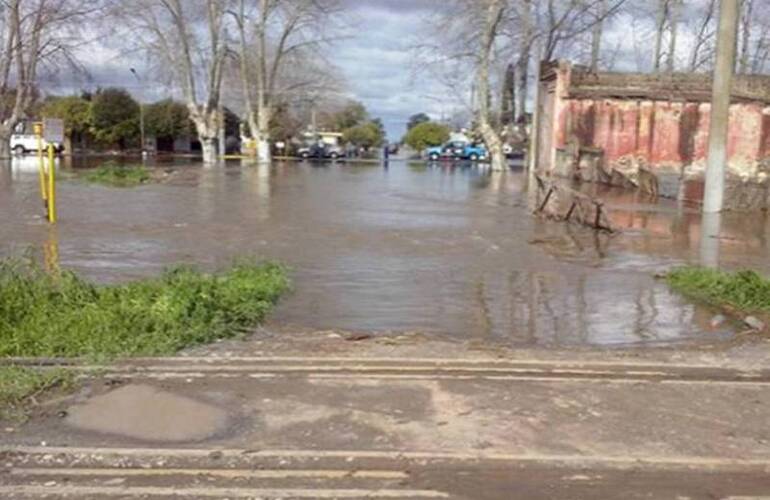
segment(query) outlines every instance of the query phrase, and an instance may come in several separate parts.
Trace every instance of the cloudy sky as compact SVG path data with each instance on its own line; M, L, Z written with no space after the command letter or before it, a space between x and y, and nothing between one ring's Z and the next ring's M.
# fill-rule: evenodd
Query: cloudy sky
M419 111L438 115L440 90L426 72L416 71L410 61L410 49L419 39L420 34L426 31L425 20L436 5L436 0L347 0L351 37L337 44L334 50L332 60L342 71L347 81L352 96L365 104L373 116L378 116L383 120L390 140L398 140L404 133L408 117Z

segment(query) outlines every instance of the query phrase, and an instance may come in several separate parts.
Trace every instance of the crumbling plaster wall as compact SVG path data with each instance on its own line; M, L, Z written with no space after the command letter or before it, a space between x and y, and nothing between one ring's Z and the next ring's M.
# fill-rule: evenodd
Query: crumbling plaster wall
M685 198L700 191L682 184L702 180L708 152L708 138L710 122L710 80L702 75L677 74L666 77L641 74L608 73L592 74L585 69L562 62L546 63L540 73L548 78L553 115L545 117L548 123L541 124L537 147L545 145L554 149L553 156L541 151L538 158L548 158L540 168L555 175L575 177L582 180L635 185L656 195L659 191L658 183L662 180L675 186L660 190L661 194ZM770 77L737 77L730 113L728 144L728 181L731 186L744 184L761 193L768 190L770 167ZM770 196L759 204L770 205ZM644 180L652 176L651 183Z

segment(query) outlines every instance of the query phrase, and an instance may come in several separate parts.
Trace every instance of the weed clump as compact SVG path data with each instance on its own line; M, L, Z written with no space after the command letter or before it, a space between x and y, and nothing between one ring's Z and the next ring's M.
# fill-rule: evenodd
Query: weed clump
M210 274L189 266L181 266L169 270L159 277L117 285L102 286L91 283L68 271L50 274L30 262L15 260L0 261L0 356L86 357L101 360L117 357L167 355L184 348L238 335L259 324L289 286L286 270L278 264L243 261L220 273Z
M134 187L148 182L152 179L149 170L141 165L132 165L122 166L112 162L108 162L100 166L85 173L83 177L88 182L115 187Z
M765 313L770 314L770 280L764 278L754 271L746 270L732 273L700 267L683 267L672 271L666 275L666 279L669 285L675 290L688 296L708 303L712 305L736 309L742 312Z
M25 403L37 395L56 387L66 389L72 385L74 378L74 373L63 369L55 369L43 371L28 367L8 366L0 366L0 420L23 420L25 416Z

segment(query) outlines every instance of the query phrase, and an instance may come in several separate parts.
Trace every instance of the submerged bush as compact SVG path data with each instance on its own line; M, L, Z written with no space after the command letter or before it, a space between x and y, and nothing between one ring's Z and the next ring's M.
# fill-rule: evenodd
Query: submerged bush
M745 311L770 313L770 280L764 278L754 271L746 270L733 273L699 267L685 267L674 270L667 275L667 281L672 288L686 295L709 303L714 305L727 306Z
M246 261L238 263L222 273L208 274L187 266L175 267L157 278L141 280L120 285L100 286L89 282L66 270L52 276L33 264L13 260L0 261L0 356L42 356L107 358L121 356L164 355L173 353L183 348L237 335L259 324L289 285L285 269L277 264Z
M141 165L132 165L122 166L112 162L108 162L85 173L84 177L86 181L99 184L116 187L131 187L146 183L151 179L150 173L148 169Z

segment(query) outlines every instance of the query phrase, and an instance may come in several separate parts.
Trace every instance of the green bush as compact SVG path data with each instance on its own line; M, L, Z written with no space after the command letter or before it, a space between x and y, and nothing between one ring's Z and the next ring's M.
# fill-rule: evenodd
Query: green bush
M666 277L667 281L672 288L690 297L707 302L713 305L726 306L748 312L759 312L770 313L770 280L764 278L754 271L746 270L733 273L699 267L682 267L671 272Z
M122 166L112 162L108 162L95 169L89 171L84 174L85 181L115 187L133 187L148 182L151 178L149 170L141 165Z
M52 276L33 264L16 260L0 260L0 356L88 357L94 359L104 359L122 356L167 355L189 346L198 345L240 334L259 324L289 285L285 269L277 264L246 261L237 263L222 273L208 274L187 266L176 267L155 278L142 280L120 285L102 286L93 284L66 270Z
M413 149L419 152L423 150L427 147L440 145L448 141L450 134L450 129L444 125L432 122L423 122L410 129L404 138L404 142Z

